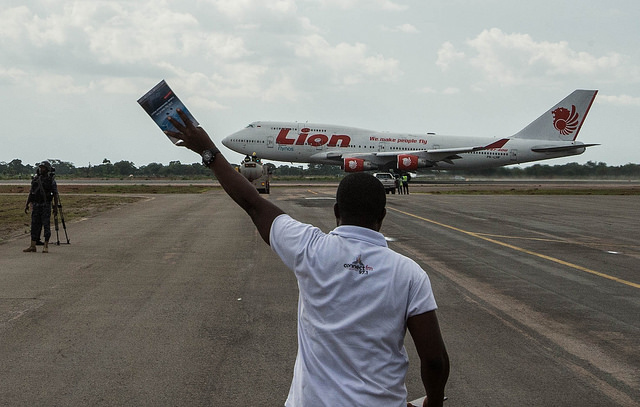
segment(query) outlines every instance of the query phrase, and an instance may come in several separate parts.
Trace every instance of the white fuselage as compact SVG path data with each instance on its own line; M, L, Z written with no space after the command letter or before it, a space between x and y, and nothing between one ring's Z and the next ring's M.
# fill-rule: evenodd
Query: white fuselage
M364 129L333 125L286 122L253 122L244 129L225 138L222 143L230 149L243 154L256 153L258 157L275 161L342 165L344 158L352 156L369 158L379 168L392 167L395 158L394 154L410 154L414 152L432 151L487 145L498 139L475 137L445 136L432 134L378 132ZM559 142L511 138L500 148L495 148L456 154L455 159L436 162L428 168L439 169L481 169L580 154L586 149L580 148L570 151L554 152L534 152L531 148L542 144L549 146L566 144L566 142Z

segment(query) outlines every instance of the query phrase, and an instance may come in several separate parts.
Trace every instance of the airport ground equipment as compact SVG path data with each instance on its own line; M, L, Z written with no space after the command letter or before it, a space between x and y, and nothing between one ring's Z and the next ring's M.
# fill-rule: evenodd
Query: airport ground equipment
M238 171L253 184L259 193L268 194L270 193L270 170L268 166L262 164L260 159L254 155L250 156L248 154L238 167Z

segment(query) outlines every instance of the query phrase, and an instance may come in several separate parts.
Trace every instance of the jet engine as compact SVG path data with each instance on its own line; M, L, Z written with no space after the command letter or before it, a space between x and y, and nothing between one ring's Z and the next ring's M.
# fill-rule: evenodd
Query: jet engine
M344 158L344 172L358 172L376 169L378 167L369 161L363 159L357 158Z
M421 168L429 166L429 162L425 159L422 159L417 156L408 154L399 154L397 157L397 169L404 171L413 171L417 169L417 168Z

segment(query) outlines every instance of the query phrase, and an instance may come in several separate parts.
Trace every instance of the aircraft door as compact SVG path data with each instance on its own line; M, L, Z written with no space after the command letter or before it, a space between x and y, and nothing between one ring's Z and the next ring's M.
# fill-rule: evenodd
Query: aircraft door
M517 149L511 149L510 152L510 161L513 162L518 162L517 155Z
M268 136L267 139L267 148L273 148L274 146L274 137L272 136Z
M384 152L387 151L387 143L385 142L380 142L379 145L378 151L380 152Z

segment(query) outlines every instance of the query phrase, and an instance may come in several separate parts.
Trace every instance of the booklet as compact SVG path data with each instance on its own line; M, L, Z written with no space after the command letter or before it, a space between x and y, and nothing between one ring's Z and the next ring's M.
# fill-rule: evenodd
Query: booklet
M426 396L424 396L422 397L409 402L415 407L422 407L423 405L423 403L426 398Z
M167 117L171 117L180 122L182 122L175 109L181 109L193 123L196 126L200 125L197 121L169 86L164 79L162 80L137 101L141 106L149 115L160 128L161 130L178 131L169 121ZM175 144L181 140L171 136L166 136Z

